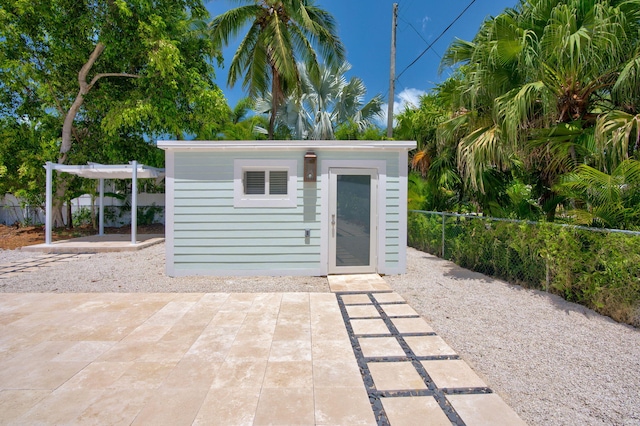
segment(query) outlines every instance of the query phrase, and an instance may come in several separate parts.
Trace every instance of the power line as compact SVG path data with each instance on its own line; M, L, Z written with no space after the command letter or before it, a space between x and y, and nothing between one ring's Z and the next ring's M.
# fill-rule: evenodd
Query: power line
M429 43L415 27L409 22L402 18L400 18L403 22L407 24L425 43L426 44L428 45ZM441 60L441 55L433 49L431 49L435 55L439 57Z
M413 61L398 74L396 78L397 79L399 78L420 59L447 31L459 20L470 7L474 4L476 0L472 0L458 16L438 35L431 44L429 44L421 54Z

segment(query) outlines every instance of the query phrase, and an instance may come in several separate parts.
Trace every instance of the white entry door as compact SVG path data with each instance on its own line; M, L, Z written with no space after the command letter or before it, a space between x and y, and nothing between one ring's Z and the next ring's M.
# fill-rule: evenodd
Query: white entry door
M329 202L329 274L352 273L371 273L376 272L377 258L377 199L378 175L376 169L356 168L329 168L330 193Z

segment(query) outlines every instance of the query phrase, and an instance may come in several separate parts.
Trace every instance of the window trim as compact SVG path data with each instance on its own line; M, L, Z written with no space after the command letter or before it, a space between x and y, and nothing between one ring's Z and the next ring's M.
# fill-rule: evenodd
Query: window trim
M236 159L234 162L234 207L265 207L269 208L286 207L297 207L297 160L266 160ZM279 194L275 195L263 194L244 194L244 173L247 171L288 171L287 194ZM269 177L265 175L265 180Z

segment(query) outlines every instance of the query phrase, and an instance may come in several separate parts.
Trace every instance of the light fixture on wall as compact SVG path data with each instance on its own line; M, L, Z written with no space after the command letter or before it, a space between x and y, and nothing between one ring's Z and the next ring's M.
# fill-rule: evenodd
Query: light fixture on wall
M317 178L317 155L312 151L307 151L304 157L304 182L315 182Z

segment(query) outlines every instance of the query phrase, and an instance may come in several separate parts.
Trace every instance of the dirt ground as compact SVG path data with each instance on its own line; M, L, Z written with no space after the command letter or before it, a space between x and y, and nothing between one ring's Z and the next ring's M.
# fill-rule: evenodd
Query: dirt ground
M0 249L5 250L11 250L25 246L44 243L45 239L44 226L32 226L22 227L0 225ZM96 234L98 230L94 230L91 226L84 226L71 229L59 228L54 230L52 237L53 241L61 240ZM139 225L136 231L140 234L160 234L164 233L164 225L160 224L154 224L150 225ZM121 228L105 227L105 234L129 234L131 230L130 226L120 227Z

